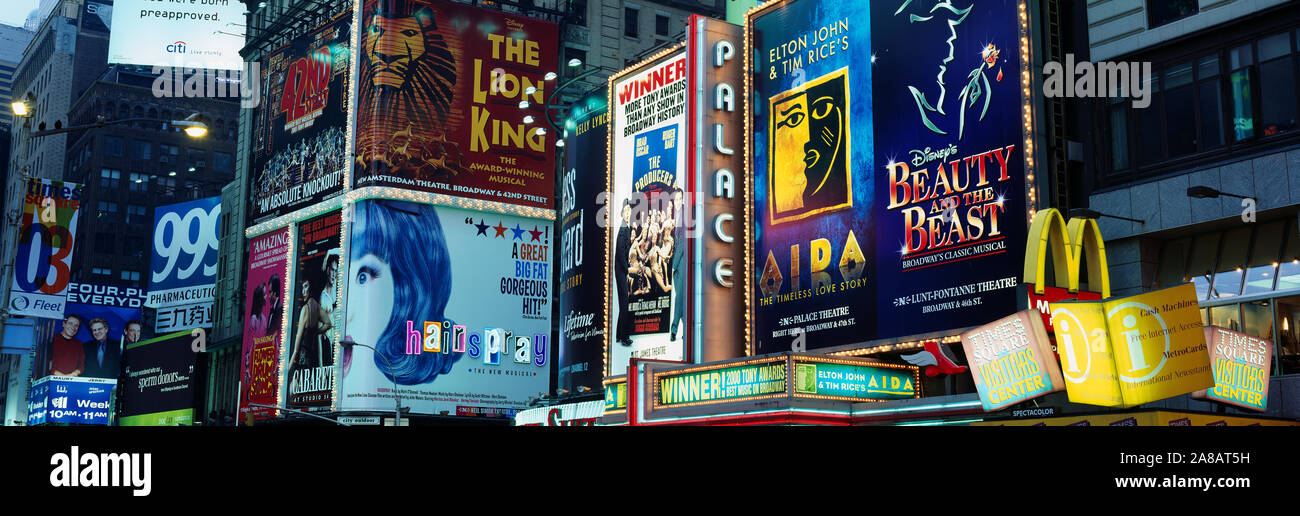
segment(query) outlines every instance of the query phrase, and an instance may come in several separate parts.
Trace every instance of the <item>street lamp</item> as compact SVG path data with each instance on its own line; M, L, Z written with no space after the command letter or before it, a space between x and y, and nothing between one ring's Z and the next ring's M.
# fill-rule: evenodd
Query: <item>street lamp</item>
M11 106L15 116L22 117L29 116L30 113L29 104L35 104L34 94L28 93L25 99L13 101Z
M1221 195L1243 199L1251 199L1251 197L1244 196L1220 191L1216 189L1205 186L1192 186L1187 189L1186 194L1188 197L1201 199L1210 198L1217 198Z
M1145 224L1144 220L1106 214L1093 210L1085 208L1077 208L1069 211L1070 218L1097 219L1103 217L1114 218Z
M401 414L400 395L397 389L396 376L391 364L387 358L374 347L366 344L357 343L347 338L346 338L340 343L345 346L355 345L364 347L372 350L375 354L383 359L390 372L390 379L393 383L393 392L395 399L395 419L394 426L401 427Z

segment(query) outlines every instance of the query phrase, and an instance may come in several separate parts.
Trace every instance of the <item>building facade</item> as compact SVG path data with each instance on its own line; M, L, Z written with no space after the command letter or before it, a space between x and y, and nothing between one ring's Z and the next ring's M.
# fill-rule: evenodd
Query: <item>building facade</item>
M30 43L34 34L33 32L22 28L0 24L0 99L7 107L11 101L11 92L14 75L21 60L24 51ZM0 116L0 125L7 129L12 123L12 112L6 109Z
M1151 63L1149 106L1140 108L1129 96L1091 100L1095 121L1087 165L1093 185L1089 207L1103 214L1133 218L1140 222L1104 217L1098 220L1106 242L1113 294L1122 295L1189 282L1195 284L1204 322L1272 340L1275 346L1268 415L1295 418L1300 412L1300 345L1295 324L1300 312L1300 180L1300 90L1295 87L1300 61L1300 6L1294 2L1230 0L1140 1L1106 1L1088 6L1090 50L1093 61ZM1160 403L1164 407L1209 410L1212 405L1180 396ZM1222 193L1214 198L1188 189L1205 187Z

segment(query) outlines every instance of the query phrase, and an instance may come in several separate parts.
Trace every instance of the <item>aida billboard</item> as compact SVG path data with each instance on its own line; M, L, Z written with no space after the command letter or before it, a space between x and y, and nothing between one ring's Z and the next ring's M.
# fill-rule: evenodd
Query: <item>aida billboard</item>
M291 238L290 229L284 228L249 240L245 310L240 379L240 421L244 420L244 414L251 412L255 418L272 417L274 410L254 406L249 403L279 406L278 395L281 347L284 327L286 286Z
M856 3L821 0L774 1L748 14L749 154L753 168L753 295L755 352L759 354L802 348L813 349L976 325L1013 313L1026 229L1025 134L1021 118L1022 106L1019 4L1012 0L996 0L963 7L897 2Z
M355 187L388 186L542 208L553 207L556 134L544 132L545 105L556 83L544 77L557 69L558 28L554 23L440 0L364 0L362 11L359 65ZM525 123L524 116L533 116L538 122Z
M80 213L83 190L80 184L36 178L28 178L24 192L22 217L18 227L19 237L13 270L14 275L8 303L9 314L57 319L63 317L66 290L71 277L70 263L73 253Z
M338 410L392 410L395 396L415 414L509 415L528 406L529 399L549 390L551 363L554 357L551 339L551 264L554 240L551 221L393 200L366 200L354 204L347 245L348 261L344 330L338 366Z
M352 164L346 155L351 32L352 16L343 15L296 39L262 58L260 69L262 88L268 99L255 110L251 142L250 171L249 220L256 221L284 214L317 203L342 191L344 170Z
M241 2L224 0L178 1L160 2L156 0L115 0L112 7L111 28L108 50L108 62L122 64L235 70L242 69L243 61L239 53L245 39L232 33L233 25L246 21L245 12L248 6Z

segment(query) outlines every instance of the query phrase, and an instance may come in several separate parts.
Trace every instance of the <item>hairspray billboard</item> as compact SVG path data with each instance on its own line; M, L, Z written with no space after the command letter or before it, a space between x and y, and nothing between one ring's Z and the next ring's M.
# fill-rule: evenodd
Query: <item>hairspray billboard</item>
M547 133L542 124L524 122L525 115L541 121L556 79L545 80L546 73L557 69L558 28L554 23L440 0L365 0L362 5L359 65L355 187L389 186L532 207L552 208L554 190L554 143L558 135Z
M553 238L550 221L402 201L373 199L354 203L347 247L348 261L344 330L338 367L339 387L338 410L393 410L395 396L414 413L425 414L513 416L514 411L527 407L529 398L548 391L553 354L551 338L551 257Z
M251 142L250 169L249 221L254 221L285 214L316 203L342 192L344 171L352 162L346 155L351 33L352 17L346 13L263 57L260 68L262 88L268 100L255 110Z
M748 15L750 153L753 166L754 351L759 354L800 349L814 349L979 325L1014 312L1026 230L1026 163L1024 139L1020 4L1012 0L981 2L946 0L924 5L908 1L851 3L816 0L773 1Z
M221 208L221 196L155 207L149 291L145 307L157 308L154 333L161 334L196 328L208 328L212 326L212 309L215 293Z
M240 380L240 418L250 411L258 420L274 416L274 409L250 406L250 402L278 407L279 366L285 311L284 303L286 278L292 237L289 227L253 238L249 242L249 248L244 326Z
M631 358L686 361L690 329L684 320L686 296L685 287L689 241L686 235L688 210L683 209L688 187L687 142L688 59L686 50L681 46L610 77L610 102L608 195L605 202L607 254L608 344L606 376L623 375Z
M192 384L197 353L192 331L179 331L164 336L127 345L125 349L123 379L118 388L120 404L118 424L122 426L166 426L189 425L193 423L194 403Z
M23 198L23 210L18 229L19 236L13 271L14 276L8 302L9 314L56 319L63 317L66 290L71 277L70 266L82 199L82 185L38 178L28 178Z
M338 324L337 299L339 292L338 284L341 258L341 211L334 211L299 223L293 289L292 324L289 329L289 342L285 347L287 370L285 377L288 381L286 399L288 408L312 410L325 410L329 408L334 378L334 338Z
M606 94L602 90L577 102L564 126L567 135L565 149L566 165L562 173L560 195L560 261L559 296L561 324L558 349L559 363L557 388L575 392L582 386L598 390L603 376L602 364L605 338L603 295L604 219L598 216L600 212L597 200L604 187L609 116L606 104Z

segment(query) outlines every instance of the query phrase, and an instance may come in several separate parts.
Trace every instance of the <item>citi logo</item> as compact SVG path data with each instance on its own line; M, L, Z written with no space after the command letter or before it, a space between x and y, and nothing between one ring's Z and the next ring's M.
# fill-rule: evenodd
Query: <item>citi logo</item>
M186 53L186 46L187 44L183 41L178 41L166 46L166 52L171 53L179 53L181 54Z
M62 397L56 398L51 401L52 406L57 409L66 409L68 397L64 396Z
M151 453L92 453L80 454L78 446L72 446L69 454L59 453L53 454L49 462L53 467L49 479L52 487L134 487L133 496L148 496L151 492Z

